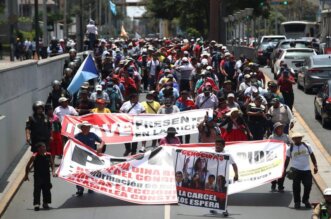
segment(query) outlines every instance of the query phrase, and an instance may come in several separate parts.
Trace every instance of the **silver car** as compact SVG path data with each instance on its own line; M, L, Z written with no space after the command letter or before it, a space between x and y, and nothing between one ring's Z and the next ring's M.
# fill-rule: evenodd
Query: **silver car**
M303 88L304 92L306 93L310 93L312 89L312 88L321 87L324 83L326 81L331 78L331 54L328 54L324 55L315 55L311 56L305 60L302 64L298 63L302 66L298 72L298 76L297 83L298 89Z

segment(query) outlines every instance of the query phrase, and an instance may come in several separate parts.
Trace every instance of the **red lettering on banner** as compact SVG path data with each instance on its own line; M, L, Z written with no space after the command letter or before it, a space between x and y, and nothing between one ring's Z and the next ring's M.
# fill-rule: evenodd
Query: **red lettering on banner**
M191 156L204 158L209 159L220 160L224 160L224 156L223 155L208 153L200 152L196 151L192 151L182 150L181 153L186 156Z

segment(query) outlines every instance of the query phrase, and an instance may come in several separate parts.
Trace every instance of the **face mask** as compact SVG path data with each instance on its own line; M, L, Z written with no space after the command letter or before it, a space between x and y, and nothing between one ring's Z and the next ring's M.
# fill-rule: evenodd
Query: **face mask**
M206 91L204 92L205 96L209 96L210 95L210 91Z
M146 99L146 102L150 102L149 103L153 102L153 99Z

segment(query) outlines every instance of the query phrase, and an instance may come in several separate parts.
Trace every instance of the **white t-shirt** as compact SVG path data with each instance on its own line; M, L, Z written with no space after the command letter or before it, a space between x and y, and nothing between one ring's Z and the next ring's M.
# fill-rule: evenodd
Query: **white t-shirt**
M71 115L78 116L78 112L71 106L69 106L65 108L61 107L63 106L59 106L55 108L54 113L54 114L58 116L61 123L62 123L63 119L65 115Z
M294 145L290 156L290 147L287 149L286 156L291 158L291 167L292 167L299 170L310 170L310 165L309 160L310 154L312 154L313 153L311 148L308 144L307 147L303 144L302 144L299 146Z
M133 108L131 107L135 104L133 104L129 101L125 101L127 102L124 102L120 109L120 112L123 113L127 113L131 115L135 115L140 114L145 112L145 110L144 106L140 103L138 102ZM127 111L131 110L130 111L130 112Z

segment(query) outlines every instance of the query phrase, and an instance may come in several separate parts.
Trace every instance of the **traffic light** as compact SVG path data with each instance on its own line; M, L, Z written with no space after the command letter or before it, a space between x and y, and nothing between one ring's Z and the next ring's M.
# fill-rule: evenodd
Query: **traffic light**
M288 1L283 1L283 5L288 5Z

